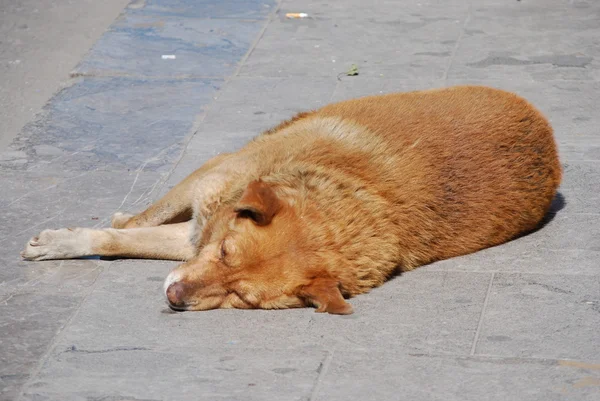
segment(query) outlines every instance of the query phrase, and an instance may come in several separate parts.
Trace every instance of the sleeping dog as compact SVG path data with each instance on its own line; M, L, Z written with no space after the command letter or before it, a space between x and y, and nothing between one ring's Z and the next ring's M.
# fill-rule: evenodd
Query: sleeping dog
M90 255L179 260L185 262L170 273L163 287L169 306L176 310L204 310L218 308L254 308L275 309L314 306L317 312L352 314L352 306L345 300L383 284L391 275L435 261L465 254L501 244L536 228L549 210L562 176L552 129L546 119L530 103L514 94L486 87L464 86L451 88L368 97L332 104L315 111L301 113L255 138L238 152L219 155L206 163L142 213L136 215L114 214L111 229L73 228L43 231L29 241L21 256L28 260L75 258Z

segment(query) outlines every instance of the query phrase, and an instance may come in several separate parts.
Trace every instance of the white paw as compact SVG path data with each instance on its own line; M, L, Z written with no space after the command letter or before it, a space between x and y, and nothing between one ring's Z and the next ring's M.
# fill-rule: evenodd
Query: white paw
M78 228L65 228L57 230L44 230L37 236L30 239L26 246L25 250L21 252L22 258L26 260L37 260L66 259L89 255L91 251L91 242L86 229Z
M114 213L111 219L111 227L117 229L124 228L125 224L135 215L125 213L117 212L115 213Z

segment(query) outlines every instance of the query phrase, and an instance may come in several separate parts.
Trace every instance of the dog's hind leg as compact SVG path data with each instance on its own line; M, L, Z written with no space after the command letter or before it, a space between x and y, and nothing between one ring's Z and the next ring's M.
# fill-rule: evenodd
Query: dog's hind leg
M184 222L191 219L192 215L192 205L195 187L198 182L212 169L216 167L224 161L230 154L221 154L207 161L202 167L191 174L173 188L164 196L141 213L136 215L131 215L119 213L115 213L112 218L111 226L114 228L136 228L157 226L163 224Z
M20 256L27 260L69 259L95 255L100 256L155 259L178 260L186 260L195 256L197 251L195 245L191 243L191 225L195 223L190 221L185 223L171 224L152 227L125 229L112 229L65 228L57 230L45 230L29 241Z

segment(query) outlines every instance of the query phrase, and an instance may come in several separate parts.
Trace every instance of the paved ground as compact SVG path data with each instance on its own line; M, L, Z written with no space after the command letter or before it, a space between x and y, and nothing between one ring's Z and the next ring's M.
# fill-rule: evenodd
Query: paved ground
M0 151L5 149L28 121L29 122L59 88L69 84L69 73L119 14L129 0L104 0L100 2L92 0L0 0Z
M141 0L131 3L79 65L69 87L57 94L0 157L0 205L3 223L0 227L0 400L599 400L600 394L600 116L597 105L600 99L600 3L594 1L540 0L301 1L241 0ZM459 84L479 83L517 91L538 105L555 125L566 177L549 223L541 230L507 244L472 255L432 264L397 278L371 293L352 300L356 313L345 317L316 314L310 309L279 311L219 311L175 314L167 310L159 287L174 263L130 260L86 260L27 263L17 257L26 240L42 228L104 225L115 210L141 210L213 154L241 146L251 136L298 111L357 95ZM335 79L355 62L361 75ZM309 19L285 20L285 12L307 12Z

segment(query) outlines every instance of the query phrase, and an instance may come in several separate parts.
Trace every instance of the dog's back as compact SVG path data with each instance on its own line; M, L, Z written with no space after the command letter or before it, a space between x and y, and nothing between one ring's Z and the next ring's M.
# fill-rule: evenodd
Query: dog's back
M285 155L280 161L318 165L325 174L342 177L337 181L350 180L370 194L380 196L384 202L370 202L371 213L380 220L375 224L382 231L393 231L400 246L400 268L407 270L428 262L468 253L505 242L536 227L547 213L561 179L561 170L551 128L546 119L528 102L514 94L485 87L464 86L445 89L367 97L330 105L311 113L307 113L258 139L258 143L284 140L273 154ZM317 191L342 190L324 186ZM337 222L341 226L348 223L343 219ZM361 234L354 240L361 243Z

